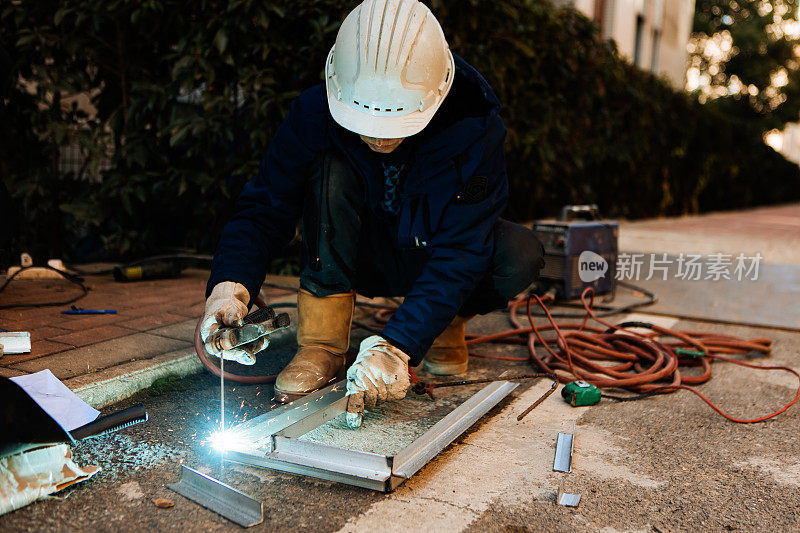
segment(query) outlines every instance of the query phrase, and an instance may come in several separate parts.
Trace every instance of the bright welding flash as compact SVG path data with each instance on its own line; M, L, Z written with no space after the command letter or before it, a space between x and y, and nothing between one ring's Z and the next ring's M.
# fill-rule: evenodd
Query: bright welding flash
M209 439L212 449L222 452L235 448L240 442L240 440L235 433L229 430L212 432Z

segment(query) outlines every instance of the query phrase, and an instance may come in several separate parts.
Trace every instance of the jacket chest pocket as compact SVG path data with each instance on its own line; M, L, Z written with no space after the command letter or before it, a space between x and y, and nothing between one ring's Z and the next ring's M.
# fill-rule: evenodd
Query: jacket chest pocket
M403 249L414 248L423 248L428 245L428 241L431 235L430 222L428 203L423 195L416 195L403 198L401 204L399 215L397 241L399 247Z

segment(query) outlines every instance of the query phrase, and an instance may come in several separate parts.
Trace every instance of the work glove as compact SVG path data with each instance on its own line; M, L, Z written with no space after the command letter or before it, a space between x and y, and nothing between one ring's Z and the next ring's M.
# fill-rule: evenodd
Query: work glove
M248 312L249 293L243 285L229 280L218 284L214 287L206 302L205 311L200 331L201 338L204 343L221 327L235 327L243 325L243 320ZM253 365L255 361L255 354L265 348L269 341L265 336L251 343L233 349L221 351L206 343L205 349L211 354L224 359L234 361L244 365Z
M370 409L383 402L404 398L410 386L408 366L409 356L377 334L362 341L356 360L347 372L347 424L352 428L360 427L363 419L364 409Z

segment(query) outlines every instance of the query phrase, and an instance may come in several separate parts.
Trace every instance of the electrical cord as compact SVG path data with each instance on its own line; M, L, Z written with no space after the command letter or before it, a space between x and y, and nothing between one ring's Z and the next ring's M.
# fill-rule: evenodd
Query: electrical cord
M737 423L757 423L779 416L800 400L800 385L794 398L782 408L765 416L749 419L737 418L725 412L692 385L702 384L711 379L711 365L713 361L723 361L754 369L787 371L800 378L800 373L789 367L778 365L759 365L731 358L726 356L753 352L765 355L771 351L771 340L766 338L746 339L720 334L674 330L643 322L626 322L616 325L602 319L603 314L594 310L594 291L589 287L580 295L584 311L581 323L557 324L545 301L553 301L552 293L542 297L534 294L512 301L507 308L512 329L488 335L468 335L467 347L490 342L527 345L528 357L489 356L470 352L470 356L531 363L544 372L557 376L558 380L565 383L579 379L589 382L602 389L611 388L629 390L633 396L620 396L601 392L602 397L621 402L641 400L657 394L672 393L682 389L691 391L724 418ZM367 302L355 304L377 309L374 316L375 324L353 323L355 327L378 333L395 309ZM220 371L208 358L199 335L200 321L195 331L195 346L204 365L218 377ZM225 372L225 378L242 383L266 383L274 381L277 376L241 376ZM547 326L537 326L533 321L532 302L536 302L549 322ZM523 326L516 314L524 305L528 324ZM681 367L701 368L699 376L682 373ZM298 288L269 283L271 287L294 291ZM545 331L555 332L555 337L546 339L542 336ZM646 328L651 332L643 334L630 328ZM536 353L537 344L546 350L543 356ZM590 318L605 328L587 325ZM293 307L297 304L277 304L273 307ZM616 313L629 310L631 306L622 306ZM264 306L263 299L256 302ZM655 302L655 295L648 295Z
M620 306L595 306L603 308L602 312L595 311L596 316L605 317L631 311L657 303L658 299L656 294L644 288L622 280L617 280L616 284L630 289L643 294L647 297L646 301L632 303ZM555 312L550 311L550 316L557 318L583 318L585 315L585 311L577 313ZM531 313L535 316L544 317L548 315L543 313ZM616 295L616 285L610 300L612 302ZM557 305L562 306L570 306L570 304L562 302Z
M178 253L166 254L150 256L134 260L133 262L117 265L117 267L130 267L139 266L156 261L171 260L193 260L211 263L213 256L208 254ZM67 265L68 268L80 275L103 275L113 273L115 267L93 271L82 270L73 265Z
M0 310L5 309L30 307L34 308L65 305L75 302L84 297L88 293L89 289L83 282L84 280L80 277L46 265L38 266L30 266L22 267L16 272L7 278L4 283L0 286L0 293L2 293L7 287L20 273L32 268L41 268L51 270L57 273L70 282L80 287L82 294L63 301L36 303L30 303L10 304L0 305Z
M0 310L4 309L19 308L36 308L41 307L65 305L73 303L82 298L88 293L88 289L83 282L84 280L79 276L90 275L100 275L112 273L114 269L110 268L92 272L79 269L73 265L66 265L75 274L54 268L48 265L34 265L32 266L22 267L11 276L10 275L0 287L1 294L13 279L19 274L24 271L31 268L42 268L55 271L65 279L79 286L83 293L71 299L63 301L39 303L25 303L5 305L0 305ZM127 266L138 266L155 261L168 260L195 260L212 262L213 256L204 254L178 253L180 254L168 254L152 256L140 259L126 265Z
M754 423L770 419L784 412L800 400L800 385L794 398L782 408L767 415L751 419L736 418L726 413L692 385L706 383L711 377L711 362L719 360L755 369L792 372L800 382L800 373L789 367L778 365L757 365L726 356L754 352L767 355L771 348L771 340L763 338L748 340L733 336L710 333L674 330L647 323L634 322L615 325L601 319L592 309L593 291L588 287L580 297L586 311L583 321L578 324L557 324L541 298L536 295L512 302L510 317L514 329L496 334L470 339L468 345L498 340L504 336L509 337L527 335L529 358L534 365L546 372L556 372L563 383L581 379L601 388L611 387L625 389L640 394L631 397L617 396L602 393L604 397L620 401L640 400L654 394L671 393L681 389L690 390L724 418L737 423ZM550 322L550 326L535 326L531 309L532 300L538 304ZM523 328L515 314L524 303L529 326ZM688 375L681 373L680 367L701 367L700 375ZM603 325L605 329L586 325L590 318ZM644 327L652 331L644 335L629 328ZM547 353L540 357L535 350L536 341ZM543 331L554 331L555 338L544 339Z

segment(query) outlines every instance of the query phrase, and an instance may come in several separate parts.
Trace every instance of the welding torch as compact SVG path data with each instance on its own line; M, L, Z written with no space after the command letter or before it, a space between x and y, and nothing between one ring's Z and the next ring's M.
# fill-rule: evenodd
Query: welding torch
M262 338L267 336L290 325L290 316L286 313L277 314L271 307L263 307L246 316L241 326L229 327L222 327L210 335L205 342L207 349L214 349L216 353L237 348L246 350L247 346Z

